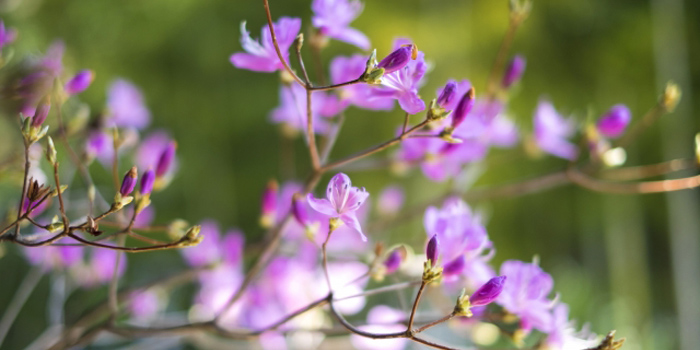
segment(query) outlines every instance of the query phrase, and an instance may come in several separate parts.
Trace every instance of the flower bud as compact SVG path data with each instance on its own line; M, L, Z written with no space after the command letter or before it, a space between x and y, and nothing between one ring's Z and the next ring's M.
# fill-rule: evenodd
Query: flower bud
M124 177L119 193L123 196L127 196L133 191L135 187L137 182L138 172L137 168L134 166L128 171Z
M41 126L47 118L51 106L48 100L44 100L38 106L34 116L32 119L32 126L37 127Z
M456 93L457 85L455 81L451 81L446 84L437 100L437 105L441 107L448 105L455 99Z
M453 113L452 120L452 129L455 129L464 121L474 105L475 95L475 91L473 86L461 99L457 105Z
M474 292L470 298L470 302L472 306L481 306L486 305L492 302L500 295L503 290L506 279L506 276L499 276L492 278L486 283Z
M305 228L305 234L312 242L319 229L319 223L310 221L308 213L304 204L306 202L305 197L298 193L293 196L292 201L292 213L297 222Z
M520 80L525 70L526 65L526 61L524 57L520 55L515 55L507 67L503 77L502 84L503 88L507 89Z
M157 178L163 177L167 173L171 166L173 162L175 154L176 146L176 142L170 142L164 151L163 151L158 160L155 173Z
M429 263L430 263L431 267L435 266L437 262L439 253L438 251L438 247L439 243L437 237L437 235L433 235L431 239L429 241L426 248L426 258Z
M389 274L393 273L398 270L406 254L405 248L400 247L391 251L383 263L386 269L384 273Z
M277 205L277 200L278 184L274 179L269 181L265 190L262 197L260 225L264 228L269 228L273 226L275 222L276 217Z
M140 187L140 191L141 195L148 195L152 192L155 180L155 172L151 169L147 170L142 176Z
M631 120L631 114L628 108L624 104L619 104L614 106L604 115L599 119L596 125L598 131L604 136L610 138L617 138L623 134Z
M50 135L47 139L47 150L46 152L47 158L52 165L55 165L57 160L57 154L54 143Z
M94 79L94 72L91 70L82 70L73 77L65 84L64 89L67 94L72 95L80 93L87 89L90 86Z
M409 63L411 59L415 59L416 51L417 50L415 45L411 44L412 45L403 46L397 49L380 61L377 67L380 68L384 68L385 70L384 74L389 74L396 71L401 69Z

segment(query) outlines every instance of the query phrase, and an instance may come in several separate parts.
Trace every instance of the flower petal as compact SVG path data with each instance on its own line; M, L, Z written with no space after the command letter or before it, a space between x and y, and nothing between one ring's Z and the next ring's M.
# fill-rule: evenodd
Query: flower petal
M350 212L344 214L340 216L341 221L354 230L360 234L363 241L364 242L368 241L367 240L367 239L363 232L359 221L354 212Z
M312 208L318 212L330 216L337 216L337 212L331 203L328 199L320 199L314 198L310 192L307 196L307 201Z

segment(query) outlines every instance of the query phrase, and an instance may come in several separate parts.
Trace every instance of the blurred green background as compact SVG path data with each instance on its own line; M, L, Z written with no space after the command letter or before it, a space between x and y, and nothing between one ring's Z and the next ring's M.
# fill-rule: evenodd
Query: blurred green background
M5 25L19 29L16 53L42 53L52 40L62 38L67 45L66 65L72 69L91 68L97 73L95 83L80 97L97 113L103 108L106 88L117 76L127 78L142 88L153 115L152 128L166 128L178 140L181 169L170 188L154 198L159 223L180 217L194 223L208 217L218 220L222 227L241 227L251 242L262 239L258 221L260 195L268 178L287 179L281 168L279 128L267 122L268 112L278 104L278 76L234 69L227 58L239 50L239 24L244 19L255 38L265 21L261 0L129 0L111 1L79 0L0 0ZM699 289L697 190L675 195L622 196L597 194L570 185L522 197L470 203L489 215L488 231L497 248L496 265L507 259L529 260L537 254L544 269L555 276L555 288L572 308L572 318L589 322L597 334L613 329L629 339L624 349L700 349L700 307L695 296ZM524 132L531 130L532 113L540 96L549 96L560 111L583 120L589 113L598 116L615 103L626 103L638 119L653 106L666 81L673 78L684 91L678 110L647 131L628 152L629 165L656 163L671 158L693 158L692 138L699 125L692 110L700 110L696 93L700 76L700 2L676 0L563 1L535 0L533 11L517 35L513 51L527 56L527 70L517 93L512 97L509 112ZM469 78L481 92L508 23L507 0L438 1L422 0L388 1L367 0L364 12L352 25L369 35L380 56L387 53L395 36L411 37L433 65L421 94L428 100L447 78ZM391 138L403 117L400 111L374 113L350 109L332 159ZM536 160L527 158L522 150L493 151L476 186L500 184L564 169L566 162L549 157ZM386 185L396 183L408 190L408 203L420 203L444 192L416 171L400 178L385 170L350 173L354 181L376 195ZM2 348L17 349L25 346L43 330L45 305L50 283L45 278L20 316ZM13 248L9 248L0 263L0 311L5 308L28 268ZM155 273L175 270L180 264L175 252L130 257L130 266L149 263L153 270L129 270L124 283L148 280ZM311 10L309 0L271 0L273 19L283 15L303 17L303 30L309 30ZM420 217L384 232L369 232L419 246L425 240ZM296 178L304 179L308 162L301 140L295 142ZM334 55L355 53L354 47L334 41L324 53L325 63Z

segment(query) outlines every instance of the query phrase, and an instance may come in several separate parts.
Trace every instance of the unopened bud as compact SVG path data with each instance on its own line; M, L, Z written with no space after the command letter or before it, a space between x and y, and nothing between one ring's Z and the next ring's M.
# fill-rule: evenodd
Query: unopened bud
M85 90L90 86L94 79L94 72L90 70L83 70L79 72L65 84L64 89L67 94L72 95L77 94Z
M138 171L135 166L128 171L124 177L119 191L122 196L126 196L130 194L134 189L137 183Z
M446 106L451 104L456 97L457 84L453 81L449 81L445 86L442 91L437 100L437 105L443 107L441 106Z
M47 149L46 153L48 161L53 165L55 165L57 160L57 151L56 151L54 143L50 135L47 139Z
M697 164L700 164L700 133L697 133L695 137L695 153Z
M451 125L453 129L456 129L466 118L469 113L472 109L474 105L475 97L475 89L472 87L461 99L453 112L452 123Z
M63 230L64 226L62 222L54 222L46 227L47 230L52 233L59 232L57 231Z
M437 263L437 262L439 255L439 244L438 240L437 235L433 235L429 241L426 247L426 258L431 267L434 267Z
M176 146L177 146L175 142L170 142L166 148L161 154L157 163L156 170L156 177L159 178L164 176L170 169L175 157Z
M199 236L201 230L201 226L197 225L190 228L186 233L184 238L188 241L196 241Z
M401 69L407 65L412 59L416 59L417 54L417 50L414 44L409 45L400 47L387 56L382 60L381 60L377 66L377 68L384 68L385 70L384 74L389 74Z
M145 196L150 194L152 192L155 180L155 173L152 169L148 169L143 175L141 179L140 191L141 195Z
M49 99L46 99L40 103L36 110L35 114L32 118L32 126L37 127L37 128L42 125L47 118L51 106L48 100Z
M301 51L304 41L304 37L303 33L299 33L295 39L294 44L296 51Z

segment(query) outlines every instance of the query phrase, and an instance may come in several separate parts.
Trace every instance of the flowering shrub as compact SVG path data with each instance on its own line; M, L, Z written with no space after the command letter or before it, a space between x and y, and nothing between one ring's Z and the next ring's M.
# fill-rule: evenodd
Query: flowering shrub
M659 181L640 181L648 173L677 171L677 163L635 167L639 176L621 181L604 180L609 174L626 173L624 149L653 121L676 107L681 92L670 82L647 116L636 123L625 104L614 105L601 117L581 123L558 112L553 103L543 97L536 106L529 135L507 116L510 94L526 71L526 58L517 54L508 61L510 37L503 42L484 93L463 77L448 80L436 93L421 91L428 72L427 54L411 39L398 38L380 59L369 38L350 24L364 8L360 0L312 0L311 39L305 42L301 18L281 17L274 20L267 0L263 1L268 22L256 40L241 23L241 51L229 56L234 68L280 75L280 105L270 111L269 119L291 133L302 134L311 164L306 182L271 182L262 190L260 225L267 230L264 242L246 242L244 233L236 229L222 231L213 220L193 226L177 219L165 225L154 225L153 199L170 184L178 170L177 143L166 130L149 130L151 115L141 90L125 79L115 79L108 89L104 112L89 122L79 95L91 86L96 74L87 68L69 75L62 62L64 44L56 41L41 58L28 58L17 76L9 76L4 83L23 139L21 191L0 232L0 242L22 246L28 262L40 273L63 273L81 289L106 288L106 299L60 332L47 333L42 346L56 350L102 341L114 346L124 339L158 336L186 337L195 333L257 343L265 349L316 348L325 338L349 336L348 343L359 349L403 349L414 343L437 349L454 349L466 344L489 348L499 339L487 342L467 336L487 326L512 347L555 350L618 349L624 344L610 333L604 338L578 328L570 318L565 295L558 296L552 276L533 261L506 260L499 267L491 262L497 252L479 212L467 204L468 193L451 192L417 208L423 217L426 236L424 247L403 242L389 247L385 236L371 224L370 197L378 197L376 214L391 222L417 210L403 207L405 192L395 185L375 194L353 184L346 166L392 148L391 166L401 169L419 168L426 178L438 182L459 179L469 165L486 159L491 148L510 148L522 141L531 156L551 155L569 163L561 174L492 189L494 195L534 191L565 181L597 192L637 194L683 190L700 186L697 176ZM341 131L344 110L353 108L373 111L401 109L405 117L397 122L394 136L356 154L333 160L328 156ZM120 288L129 254L179 248L185 268L182 273L134 287ZM311 81L301 53L307 46L318 55L333 41L346 42L364 52L332 58L327 79L323 65ZM169 290L188 281L197 288L185 315L167 315ZM530 2L511 1L511 36L530 13ZM371 296L409 290L413 299L406 305L375 303ZM12 44L18 35L0 23L0 49ZM95 166L111 173L111 187L92 178ZM317 188L326 174L331 176L323 194ZM435 335L428 330L447 324L451 329ZM167 232L168 241L152 237L153 231ZM16 314L8 313L0 324L11 324ZM75 173L81 186L62 179ZM0 325L0 344L10 328ZM10 58L3 59L4 69L12 69ZM427 298L440 299L428 307Z

